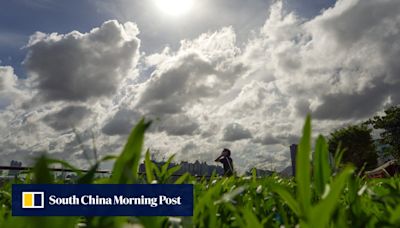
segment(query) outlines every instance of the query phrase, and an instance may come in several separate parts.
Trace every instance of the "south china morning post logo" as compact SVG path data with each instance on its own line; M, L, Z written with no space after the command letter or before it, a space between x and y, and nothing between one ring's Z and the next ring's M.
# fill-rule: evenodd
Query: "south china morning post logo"
M31 191L27 192L22 192L22 208L25 209L43 209L44 207L44 192L36 192Z
M12 215L15 216L193 216L193 185L189 184L181 184L179 185L169 184L83 184L12 184Z

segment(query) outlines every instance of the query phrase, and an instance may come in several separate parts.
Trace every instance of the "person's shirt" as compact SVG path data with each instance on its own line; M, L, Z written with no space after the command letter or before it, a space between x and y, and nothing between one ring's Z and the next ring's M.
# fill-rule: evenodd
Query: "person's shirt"
M232 159L230 157L226 156L224 157L219 160L223 165L224 170L224 174L227 176L231 176L233 173L233 166Z

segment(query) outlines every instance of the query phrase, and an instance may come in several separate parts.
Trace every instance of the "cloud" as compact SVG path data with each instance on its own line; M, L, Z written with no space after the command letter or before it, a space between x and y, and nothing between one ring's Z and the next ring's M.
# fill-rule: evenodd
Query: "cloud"
M86 101L92 98L97 98L112 95L117 91L122 80L128 76L135 66L139 56L138 50L140 42L137 36L139 31L135 24L128 22L124 24L120 24L116 21L106 21L98 28L94 28L88 33L82 33L75 31L64 35L55 33L50 34L46 34L38 32L31 36L30 40L26 47L28 50L28 54L24 60L24 64L33 83L38 90L38 98L48 101Z
M124 135L129 134L129 133L136 122L139 120L140 114L134 111L124 108L122 108L115 113L111 119L107 120L106 119L106 123L102 128L102 132L107 135Z
M233 123L228 125L224 128L223 136L223 140L228 141L235 141L243 139L247 139L252 137L251 132L243 127L243 126L237 123Z
M43 119L44 122L50 126L55 130L65 130L74 128L74 127L79 125L91 112L87 107L81 106L68 106L55 113L53 113L46 115Z
M70 128L75 127L78 133L91 132L99 139L95 144L100 148L113 148L122 143L116 139L105 139L103 135L99 134L98 123L106 119L109 112L131 95L129 93L132 82L137 75L136 65L139 58L139 46L140 42L137 36L139 31L134 23L130 22L121 24L116 21L109 21L85 34L76 31L66 34L45 34L38 32L31 36L29 42L25 47L28 53L23 63L27 70L28 78L22 79L14 75L11 67L1 67L0 71L1 77L0 120L1 137L0 144L5 145L15 145L15 147L5 146L0 149L0 153L26 153L23 151L46 151L51 154L56 154L74 163L86 166L85 164L71 156L81 149L78 145ZM83 143L85 147L92 146L85 135ZM8 101L4 102L4 90L10 95ZM11 91L21 94L21 98L9 92ZM4 103L7 109L2 111ZM104 144L114 144L108 147Z
M189 117L185 115L181 115L177 114L179 115L172 115L168 116L168 118L163 119L161 124L159 124L158 129L160 131L164 131L169 135L181 136L186 135L193 135L198 128L199 128L199 124L193 118L189 118Z
M20 82L17 77L14 73L14 69L10 66L0 66L0 112L2 111L1 110L6 108L12 104L18 105L18 104L22 102L25 97L24 91L23 91L19 88L21 83Z
M377 82L372 88L365 89L358 93L352 94L347 94L343 93L322 95L321 101L322 99L322 104L316 108L316 109L313 113L315 118L322 119L336 119L363 118L367 118L372 116L375 112L379 110L385 100L391 92L395 92L394 87L392 90L390 85L386 85L381 82Z
M186 40L181 42L181 46L177 53L170 53L166 50L162 55L156 54L147 58L149 64L157 64L156 69L151 77L145 84L137 106L146 111L147 114L159 115L168 114L176 114L182 112L186 107L202 101L208 98L212 98L217 96L226 89L229 89L235 81L245 70L244 66L235 58L239 53L238 49L235 45L235 34L232 28L224 28L217 32L204 34L195 40L191 41Z
M9 66L0 66L0 91L3 92L13 90L16 85L17 81L17 76L15 75L14 74L13 68Z
M166 145L171 145L183 155L188 149L181 145L188 135L196 139L196 147L190 146L190 152L206 159L214 156L204 150L226 147L237 149L236 156L253 164L257 164L244 153L274 156L278 170L287 164L290 144L298 142L305 115L311 112L318 123L315 133L329 133L330 129L352 121L362 120L383 109L385 104L397 102L400 96L395 88L398 84L396 74L398 70L394 61L400 52L398 48L398 16L394 14L398 4L394 1L388 1L388 6L393 7L387 15L383 15L383 10L377 10L377 16L366 19L366 13L383 4L372 1L338 1L336 5L320 13L317 17L309 19L301 18L293 12L285 12L281 1L274 4L264 25L240 49L235 42L236 34L232 28L225 28L215 32L204 33L196 39L182 41L179 49L175 52L169 48L146 57L147 69L154 70L149 79L140 85L134 109L148 116L160 117L158 125L149 137L152 146L162 148ZM176 121L177 116L184 116L185 120ZM177 131L177 126L186 131ZM222 132L222 138L215 137ZM191 126L188 131L186 125Z
M82 132L94 131L99 143L99 154L118 150L135 122L142 116L153 119L153 124L146 138L146 146L167 156L176 153L176 160L193 160L213 161L223 147L231 148L235 166L240 171L253 167L282 169L289 164L289 145L298 142L305 115L311 113L314 120L314 133L328 134L331 130L351 122L360 121L382 110L385 105L400 103L398 60L400 56L399 2L395 0L378 1L368 0L346 0L340 1L314 18L304 19L292 12L286 12L281 1L274 3L263 26L251 34L247 34L248 42L237 44L237 30L229 27L203 33L198 38L182 40L178 48L166 48L159 52L148 55L144 54L135 72L139 42L137 38L138 29L131 23L122 25L114 21L109 21L88 33L72 32L68 34L35 34L27 46L29 52L25 62L36 98L42 101L37 108L25 113L21 110L4 112L0 116L8 121L0 126L18 137L22 151L33 147L35 151L41 151L41 146L30 143L41 141L39 135L31 135L29 143L22 140L30 132L41 132L42 138L51 137L53 151L64 152L63 148L72 151L72 159L79 159L78 146L71 134L64 133L63 140L57 141L51 124L62 117L63 109L83 109L67 115L78 123L82 114ZM10 141L10 145L17 145L17 139L3 137L0 142ZM7 73L7 85L11 85L13 74ZM92 112L86 115L83 107L88 107ZM85 124L89 118L94 124ZM137 75L141 80L131 80Z
M263 144L264 145L269 145L280 144L281 142L277 137L272 135L273 134L266 134L265 136L257 138L254 139L254 142Z
M319 37L313 42L316 48L324 48L325 53L318 62L327 61L325 69L332 68L330 81L325 81L331 85L331 89L321 94L320 105L315 108L315 117L325 119L339 119L364 118L382 109L387 100L392 98L392 104L398 104L399 91L393 88L400 86L399 76L400 72L399 64L394 64L394 59L400 58L400 32L398 28L400 21L400 3L396 1L338 1L335 7L328 10L306 25L313 37ZM370 15L366 15L365 12L374 12Z

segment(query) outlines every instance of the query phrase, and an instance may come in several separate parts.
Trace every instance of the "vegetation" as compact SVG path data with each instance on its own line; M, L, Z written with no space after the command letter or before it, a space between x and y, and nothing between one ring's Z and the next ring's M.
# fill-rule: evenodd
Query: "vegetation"
M351 163L355 165L360 170L365 164L365 169L369 170L375 168L377 164L377 157L376 148L373 140L371 134L372 130L365 125L351 125L344 128L338 129L331 133L328 144L329 144L329 150L331 154L335 154L336 151L340 144L343 149L345 150L342 156L342 161L346 163Z
M374 128L380 130L384 130L380 135L381 137L380 142L384 145L388 145L386 152L387 153L400 160L400 106L394 106L385 110L385 116L375 116L366 123L372 124Z
M336 156L332 167L328 161L328 145L324 137L319 136L315 143L314 160L310 164L311 144L311 120L307 117L297 155L296 177L291 179L284 179L274 175L269 177L257 178L256 173L249 177L235 177L225 178L214 176L209 179L197 179L187 174L175 181L176 184L185 183L193 183L195 197L193 217L55 217L14 217L10 216L11 204L11 183L4 186L0 193L0 227L30 227L34 228L63 227L131 227L127 225L139 224L145 227L279 227L293 227L297 225L301 227L400 227L400 177L376 180L367 180L354 174L354 168L350 165L339 168L340 156ZM142 120L133 130L121 154L116 157L109 156L97 161L87 173L83 173L64 161L52 160L41 156L32 170L25 179L25 183L63 183L63 180L54 179L48 168L51 164L58 163L75 170L78 177L76 183L89 183L93 184L108 183L166 183L171 181L170 176L180 167L168 169L168 165L158 168L151 162L149 152L145 155L146 176L138 176L137 172L143 144L144 133L149 124ZM116 159L111 178L95 178L94 172L102 161L110 159ZM20 183L24 180L16 178L14 183ZM335 154L341 154L340 150Z

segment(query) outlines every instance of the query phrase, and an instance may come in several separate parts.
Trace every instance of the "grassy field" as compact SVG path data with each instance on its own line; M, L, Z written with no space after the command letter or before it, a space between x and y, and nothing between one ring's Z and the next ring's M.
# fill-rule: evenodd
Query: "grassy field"
M302 227L400 227L400 177L368 180L356 174L354 168L350 165L344 165L340 163L340 155L344 152L339 149L336 154L334 166L328 163L328 152L326 140L321 135L317 139L314 146L314 160L310 162L312 148L311 139L311 119L307 118L303 131L303 135L299 145L296 164L296 177L289 179L282 178L274 175L269 177L259 178L255 175L247 177L234 177L226 178L214 176L208 180L204 179L200 180L187 174L176 180L175 184L188 183L194 184L194 211L193 217L11 217L11 183L4 185L0 192L0 227L35 227L39 228L54 227L294 227L298 225ZM149 124L142 119L133 130L123 150L119 156L107 156L100 160L92 167L90 172L82 173L74 167L63 161L40 157L32 170L23 181L16 178L16 183L63 183L63 180L55 180L48 168L51 164L61 164L76 171L78 178L75 183L119 183L123 184L136 183L170 183L172 174L180 168L176 167L168 169L168 165L172 158L161 168L152 163L148 151L145 156L146 176L138 176L137 171L142 150L145 131ZM100 163L111 159L115 159L111 178L95 178L95 172Z

